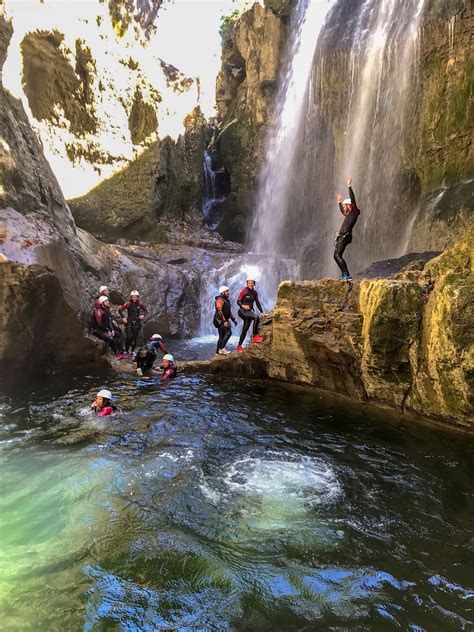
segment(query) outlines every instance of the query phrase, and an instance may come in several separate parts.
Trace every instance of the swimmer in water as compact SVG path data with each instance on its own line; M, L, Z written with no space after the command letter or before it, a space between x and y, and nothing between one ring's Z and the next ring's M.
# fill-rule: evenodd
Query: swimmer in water
M91 405L92 410L102 417L111 415L117 408L112 404L113 397L111 391L107 389L102 389L97 393L96 398Z

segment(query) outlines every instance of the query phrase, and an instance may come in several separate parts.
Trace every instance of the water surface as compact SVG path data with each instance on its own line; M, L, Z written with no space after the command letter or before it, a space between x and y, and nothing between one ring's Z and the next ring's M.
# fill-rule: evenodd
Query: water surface
M468 630L473 628L474 568L472 475L474 450L471 439L424 427L416 427L388 413L356 406L310 391L241 380L181 377L169 384L140 381L128 375L115 377L62 375L46 377L41 383L3 395L0 421L1 501L0 546L0 629L9 630L303 630ZM99 419L86 410L97 389L107 383L118 395L119 410L113 418Z

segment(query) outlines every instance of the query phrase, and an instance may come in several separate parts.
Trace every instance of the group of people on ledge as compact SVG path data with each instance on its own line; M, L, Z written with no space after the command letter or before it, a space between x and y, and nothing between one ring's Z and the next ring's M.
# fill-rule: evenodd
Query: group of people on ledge
M237 313L243 322L242 328L237 348L237 352L243 352L243 345L249 329L253 324L253 333L251 340L258 343L263 341L263 337L259 335L259 317L254 308L255 304L260 313L264 311L260 302L258 293L255 288L255 279L247 278L246 285L240 292L236 301L239 308ZM213 324L218 331L218 337L216 353L220 355L226 355L230 353L225 348L232 334L231 321L237 326L237 322L233 314L230 299L230 291L228 287L224 285L219 288L219 294L215 298L215 311L213 320Z
M126 328L124 333L119 324L112 314L109 299L110 292L107 286L100 286L99 294L96 298L92 321L92 331L94 335L107 343L117 359L127 359L131 355L136 366L136 371L139 377L156 370L154 366L159 352L163 353L162 364L159 368L162 380L166 381L176 376L177 370L173 355L169 354L166 346L160 334L153 334L145 344L140 347L133 358L147 310L146 306L141 302L139 292L133 289L130 294L130 300L120 305L118 312L121 323ZM96 410L96 406L91 406Z

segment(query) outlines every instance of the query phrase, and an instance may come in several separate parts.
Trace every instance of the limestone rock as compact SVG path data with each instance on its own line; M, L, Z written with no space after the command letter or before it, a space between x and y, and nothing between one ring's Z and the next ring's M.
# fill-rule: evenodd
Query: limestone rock
M218 230L227 239L243 241L254 205L259 171L264 157L266 137L270 126L274 124L274 105L277 82L286 35L285 21L271 9L256 3L235 22L223 43L221 70L217 78L216 98L218 109L219 134L218 139L221 155L231 179L231 193L224 206L224 215Z
M199 226L202 222L201 202L202 196L202 160L208 136L207 124L198 107L185 121L187 131L175 141L168 137L155 143L122 170L100 184L87 195L68 201L77 224L101 239L110 240L122 238L154 242L168 242L170 226L185 222Z

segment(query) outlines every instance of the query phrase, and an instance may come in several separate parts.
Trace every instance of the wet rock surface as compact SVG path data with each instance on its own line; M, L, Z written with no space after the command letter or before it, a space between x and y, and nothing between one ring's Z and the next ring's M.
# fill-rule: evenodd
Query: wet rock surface
M355 400L367 400L472 430L474 417L474 310L474 271L472 242L474 234L471 229L456 246L426 263L418 259L390 277L376 275L350 284L330 279L316 281L284 282L280 285L272 322L266 325L264 344L253 345L241 355L233 354L223 358L217 356L208 362L184 363L185 371L217 373L228 375L249 375L264 376L288 382L306 384L337 393Z

